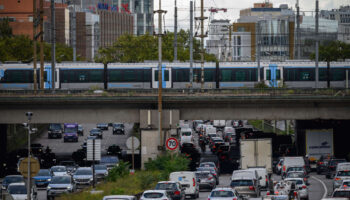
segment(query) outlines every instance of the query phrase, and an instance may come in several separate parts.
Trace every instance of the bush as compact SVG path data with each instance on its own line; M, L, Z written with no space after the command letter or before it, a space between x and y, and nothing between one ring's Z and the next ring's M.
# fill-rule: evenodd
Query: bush
M254 88L261 89L269 88L268 85L266 85L264 81L262 81L254 85Z
M116 167L112 168L108 175L107 180L115 182L118 178L124 177L129 174L129 172L130 164L128 162L120 161Z

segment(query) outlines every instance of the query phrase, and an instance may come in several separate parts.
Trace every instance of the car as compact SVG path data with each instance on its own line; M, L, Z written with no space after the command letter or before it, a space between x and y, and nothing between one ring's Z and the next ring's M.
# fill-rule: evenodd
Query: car
M305 172L299 171L293 171L295 172L291 172L287 173L285 177L283 178L302 178L307 185L309 185L308 178L309 176L304 173Z
M180 144L181 146L185 143L192 143L194 141L193 132L192 134L192 129L190 128L182 128L180 131L181 136L180 140Z
M340 187L342 183L343 180L350 179L350 170L344 170L336 172L336 173L334 177L333 186L333 190Z
M213 153L217 152L218 149L220 145L224 145L225 143L222 138L218 137L212 137L210 141L209 146L211 150Z
M284 176L288 167L292 166L294 167L298 167L296 166L303 167L304 169L305 165L305 162L304 157L298 156L294 157L284 157L282 168L282 176Z
M344 179L341 185L341 187L348 188L350 188L350 179L346 179L345 181Z
M170 173L169 180L179 182L185 189L185 194L186 198L188 196L192 198L198 198L199 196L199 185L197 182L196 177L194 172L186 171L181 171L179 172L174 172Z
M107 151L107 155L121 156L122 154L122 148L121 150L120 146L116 145L112 145L110 146L105 150Z
M200 191L202 189L209 189L211 190L215 188L216 186L216 180L214 176L212 175L210 171L197 171L195 173L199 187Z
M99 165L95 165L95 176L97 180L101 180L108 176L108 171L107 166L102 164L97 164Z
M95 126L101 130L108 130L109 126L108 127L108 123L99 123Z
M71 193L76 191L76 187L71 176L67 175L63 175L65 176L53 176L51 181L49 185L48 184L46 192L47 194L47 199L50 200L57 196L58 196L64 193Z
M144 191L140 199L141 200L171 200L171 199L170 195L168 195L166 190L147 190L145 191Z
M64 126L64 134L63 139L64 137L64 142L72 141L73 142L78 142L78 132L77 134L78 128L78 124L76 123L65 123Z
M320 174L326 171L327 169L327 165L329 161L333 158L334 158L333 156L329 155L322 155L316 165L316 170L317 174Z
M65 161L60 161L59 165L64 166L66 167L67 173L71 175L71 174L75 172L75 171L78 167L78 165L74 162L76 161L70 160L63 160Z
M208 197L208 200L236 200L240 199L239 195L236 190L235 190L231 188L217 188L212 190Z
M94 136L101 139L103 138L102 134L102 130L98 128L92 128L94 129L90 130L90 136Z
M286 181L290 181L294 182L298 190L299 197L302 199L308 200L309 198L309 192L306 184L302 178L288 178L284 180Z
M283 163L284 159L282 158L280 158L275 166L275 169L274 170L277 175L281 175Z
M63 130L62 125L60 124L54 123L49 125L48 134L48 139L55 138L62 138Z
M247 198L248 197L258 197L260 196L260 192L259 177L257 171L249 170L234 170L232 174L230 187L236 190L239 194L239 195Z
M51 171L53 176L61 176L68 175L68 173L66 167L67 166L55 166L51 167L50 171Z
M218 168L217 167L215 163L213 162L201 162L199 165L199 167L211 167L215 169L217 174L220 175L220 169Z
M332 159L328 162L327 166L326 173L325 177L326 175L326 178L333 178L335 174L337 165L340 163L343 163L348 162L344 159Z
M74 183L77 185L92 185L93 181L93 169L90 167L80 167L74 172L73 177Z
M154 190L166 190L168 195L170 196L172 200L184 200L185 198L185 194L184 189L179 182L171 181L160 181L162 182L158 182Z
M23 182L19 183L12 183L8 186L7 190L8 194L10 194L12 199L15 200L27 200L27 187L25 183ZM37 198L37 192L34 186L31 191L31 200L36 200Z
M100 162L100 164L103 164L107 166L107 170L109 171L113 168L118 165L119 161L119 158L116 156L102 156Z
M113 126L113 134L121 134L125 135L125 128L123 123L114 123Z
M20 183L25 181L23 176L19 175L9 175L5 177L2 182L2 189L5 190L6 190L9 184L14 183Z
M204 171L208 171L212 174L215 179L216 183L216 185L219 185L219 176L216 171L214 167L198 167L197 170L197 172Z
M43 145L38 143L32 143L30 146L32 152L34 156L40 156L43 152Z
M83 129L82 125L78 125L78 132L77 130L78 135L83 136L84 134L84 127Z
M332 194L331 197L334 198L339 198L343 197L344 198L348 198L349 200L350 196L350 188L346 187L347 188L342 187L342 188L335 189Z
M138 199L134 196L126 195L107 195L109 196L104 196L102 200L136 200Z
M35 185L39 188L40 187L45 187L45 189L50 182L52 177L52 174L50 170L48 169L40 169L38 173L35 177L33 177Z
M249 167L248 170L254 170L258 173L259 179L259 184L261 188L262 189L263 189L267 190L268 188L269 179L268 178L268 172L266 168L264 167Z

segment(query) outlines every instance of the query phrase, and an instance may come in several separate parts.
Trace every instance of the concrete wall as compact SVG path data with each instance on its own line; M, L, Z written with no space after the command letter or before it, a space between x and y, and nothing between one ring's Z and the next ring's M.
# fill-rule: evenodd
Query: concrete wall
M141 168L144 169L144 163L148 161L150 159L155 159L160 153L159 149L158 151L159 139L159 135L158 130L153 130L155 129L151 130L141 130Z
M158 110L140 110L140 128L147 128L150 126L149 125L153 128L158 128ZM176 127L176 126L179 122L180 118L180 114L179 110L163 110L162 113L162 128L164 129L168 129Z

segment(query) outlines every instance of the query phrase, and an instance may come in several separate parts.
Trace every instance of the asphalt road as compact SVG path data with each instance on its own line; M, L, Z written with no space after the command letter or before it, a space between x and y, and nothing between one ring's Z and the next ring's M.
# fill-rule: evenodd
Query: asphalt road
M84 142L88 136L90 130L96 127L96 124L82 124L84 131L84 136L79 136L79 139L77 143L73 142L68 142L64 143L62 139L48 139L46 132L43 136L34 141L35 143L39 143L46 147L47 145L51 149L53 153L56 153L56 155L63 156L71 155L76 150L81 148L81 146ZM120 148L125 149L127 148L125 143L127 139L130 135L133 127L133 123L125 123L125 135L112 135L112 126L107 130L103 131L103 137L101 146L102 154L105 154L107 147L114 144L120 146ZM38 200L46 200L46 189L38 189Z

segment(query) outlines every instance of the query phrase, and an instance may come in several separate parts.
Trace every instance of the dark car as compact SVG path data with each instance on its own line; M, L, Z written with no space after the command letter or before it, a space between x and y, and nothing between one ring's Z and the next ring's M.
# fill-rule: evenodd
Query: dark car
M113 126L113 134L125 134L125 129L124 124L120 123L114 123Z
M209 189L211 190L215 188L216 186L216 181L213 175L208 171L197 171L196 173L195 171L196 178L199 184L199 189Z
M82 125L78 125L78 132L77 130L78 135L83 136L84 134L84 127L83 129Z
M37 156L42 154L43 152L43 145L42 145L38 143L33 143L35 144L31 144L31 150L33 154L33 155Z
M5 190L6 190L9 184L14 183L20 183L25 181L23 176L19 175L9 175L5 177L2 182L2 189Z
M63 161L60 161L59 165L64 166L65 166L68 173L69 174L71 174L75 172L75 171L79 166L72 160L67 160Z
M63 130L63 126L62 128L61 124L50 124L49 127L48 133L48 137L49 139L54 138L62 138Z
M318 162L317 163L316 170L317 174L321 174L327 170L327 166L329 161L333 158L333 156L327 155L325 156L321 156Z
M170 196L172 200L184 200L185 198L185 193L184 189L179 182L169 181L160 181L162 182L158 182L155 188L155 190L166 190L168 195Z
M213 137L215 138L212 138L210 147L212 152L214 153L217 152L220 146L225 144L223 140L222 139L218 137Z
M340 163L348 162L344 159L332 159L328 162L327 166L326 175L325 174L326 178L333 178L335 174L335 173L336 168L339 162Z
M122 149L117 145L112 145L108 147L107 150L107 155L115 155L119 157L119 159L122 154Z
M102 139L103 138L101 129L97 128L92 128L94 129L90 130L90 136L96 136L98 138Z
M108 127L108 123L98 123L96 127L102 130L108 130L109 126Z
M209 171L213 177L214 177L216 181L216 185L219 185L219 176L214 168L215 167L199 167L198 169L197 167L197 172L205 171Z

